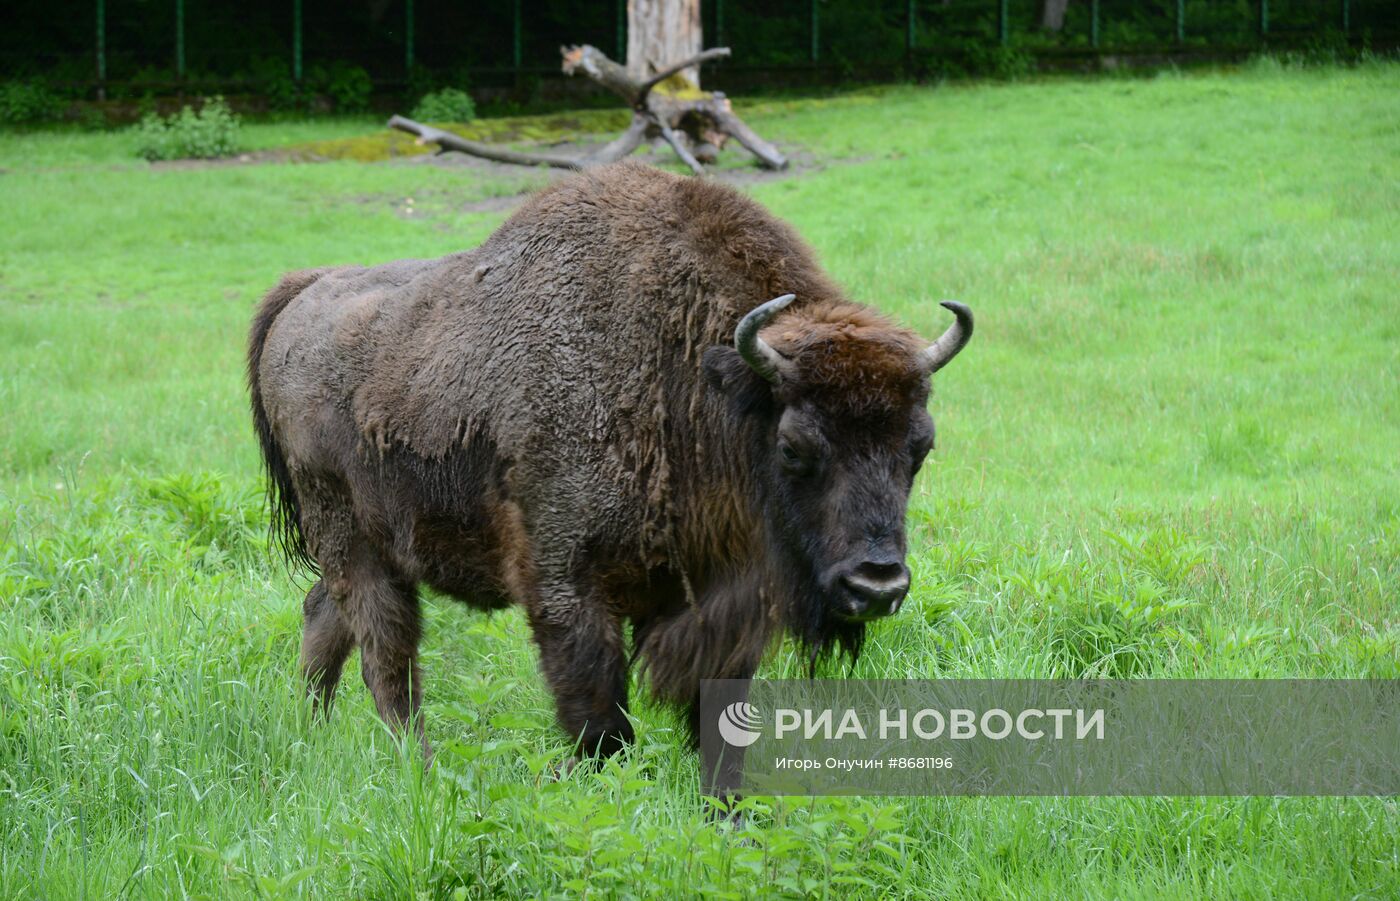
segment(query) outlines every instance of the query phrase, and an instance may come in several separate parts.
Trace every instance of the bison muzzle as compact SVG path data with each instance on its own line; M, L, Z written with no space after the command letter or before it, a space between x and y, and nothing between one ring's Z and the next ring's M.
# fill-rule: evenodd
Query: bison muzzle
M751 677L766 650L786 629L816 657L830 648L858 654L866 621L898 611L909 589L904 518L913 480L935 437L928 411L929 376L958 354L972 334L971 312L947 301L956 321L933 345L842 295L792 229L737 192L704 180L679 178L638 164L620 164L572 177L534 196L478 249L437 259L303 271L289 275L264 298L251 329L248 372L255 424L267 470L274 529L288 555L320 575L305 599L301 665L317 703L327 710L348 653L360 647L363 674L381 716L422 736L418 590L423 584L480 608L524 607L562 727L589 753L613 753L633 737L627 714L629 671L635 660L658 698L688 708L693 734L701 679Z

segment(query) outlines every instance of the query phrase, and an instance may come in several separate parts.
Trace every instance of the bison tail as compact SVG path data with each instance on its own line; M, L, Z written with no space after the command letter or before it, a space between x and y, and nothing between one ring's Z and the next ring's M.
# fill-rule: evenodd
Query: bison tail
M319 567L309 551L301 526L301 509L286 460L273 432L264 404L260 379L260 367L265 340L276 318L292 300L321 276L327 270L308 270L288 274L263 298L256 312L249 335L247 372L253 418L267 480L267 500L271 516L270 531L273 542L279 547L289 566L301 565L319 574Z

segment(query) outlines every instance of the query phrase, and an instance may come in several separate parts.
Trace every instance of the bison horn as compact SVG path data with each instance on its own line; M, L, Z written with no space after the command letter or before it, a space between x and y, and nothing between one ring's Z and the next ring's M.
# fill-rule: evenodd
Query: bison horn
M780 381L782 371L789 366L789 361L758 336L759 331L780 311L789 305L795 298L795 294L786 294L765 303L754 309L745 316L736 328L734 346L745 362L757 373L765 379L775 384Z
M954 358L968 342L972 336L974 328L973 314L967 306L957 301L943 301L940 305L951 311L956 317L955 323L920 355L930 375L939 370Z

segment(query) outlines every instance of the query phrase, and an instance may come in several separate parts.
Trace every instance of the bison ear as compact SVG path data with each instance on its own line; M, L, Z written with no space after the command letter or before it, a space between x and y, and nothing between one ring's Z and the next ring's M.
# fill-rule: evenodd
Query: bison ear
M752 368L732 346L712 346L705 351L703 357L703 367L706 379L711 388L733 399L746 409L761 403L771 402L772 386L756 373Z

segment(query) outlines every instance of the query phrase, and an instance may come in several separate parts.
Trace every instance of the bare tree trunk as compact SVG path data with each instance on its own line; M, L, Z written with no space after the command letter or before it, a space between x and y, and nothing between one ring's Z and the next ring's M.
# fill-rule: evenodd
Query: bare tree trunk
M689 59L700 53L702 45L702 31L699 0L628 0L628 21L627 74L634 82L643 82L673 63ZM699 66L692 66L679 73L694 86L699 88Z
M1069 0L1043 0L1041 26L1044 30L1052 32L1059 32L1063 29L1065 15Z

